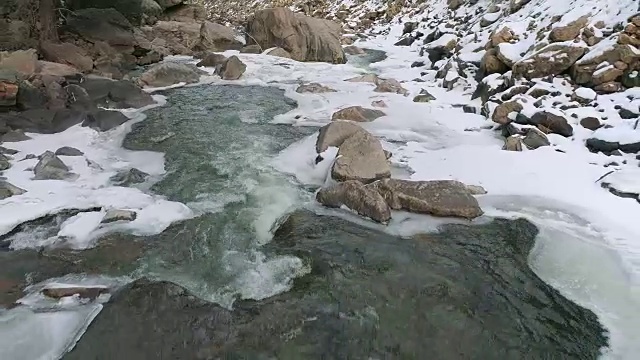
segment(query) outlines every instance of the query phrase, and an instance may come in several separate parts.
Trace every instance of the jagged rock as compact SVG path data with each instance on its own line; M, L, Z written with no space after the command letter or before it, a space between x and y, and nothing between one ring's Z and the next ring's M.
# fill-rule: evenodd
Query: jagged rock
M28 136L21 130L12 130L2 135L0 139L3 142L11 143L12 142L19 142L29 140L32 138Z
M394 46L411 46L416 40L416 38L412 36L406 36L395 43L394 42Z
M573 128L567 121L564 117L560 116L554 114L549 112L544 111L534 114L531 118L531 122L539 127L542 126L547 129L551 132L567 137L573 136Z
M6 170L10 168L11 166L11 164L8 157L3 154L0 154L0 171Z
M523 110L523 106L516 101L510 101L497 106L492 116L492 121L502 125L505 125L513 121L513 118L509 116L512 113L518 113Z
M83 152L78 149L71 147L67 146L63 146L55 151L55 155L60 156L83 156L84 154Z
M523 130L524 136L522 139L522 143L524 143L527 147L527 148L532 150L544 146L549 146L550 142L545 134L537 129L533 128L528 128Z
M420 181L416 181L393 179L383 179L367 185L380 193L392 209L443 217L458 217L472 219L480 216L484 213L466 185L460 182L452 180Z
M344 52L349 55L360 55L365 54L365 51L362 49L356 46L350 45L352 46L348 46L344 47Z
M425 48L424 51L428 54L428 58L431 63L434 64L443 59L448 58L452 55L451 51L444 46L437 46L433 47Z
M332 115L332 120L347 120L359 122L369 122L386 115L383 111L380 110L364 108L360 106L352 106L340 110L336 112Z
M34 169L34 173L35 175L34 180L63 180L69 178L71 174L68 167L51 151L48 151L40 156L40 160L36 165Z
M598 119L594 117L586 117L580 121L580 125L585 128L594 131L600 128L602 125Z
M238 80L246 70L246 66L238 57L234 55L229 58L217 69L216 73L224 80Z
M199 39L195 46L191 50L198 51L208 50L213 51L239 50L245 45L237 39L235 32L231 28L215 23L207 21L203 21L200 27L199 34Z
M566 25L562 26L554 27L549 34L549 39L553 42L560 42L572 40L578 37L581 31L588 23L590 15L584 15Z
M38 57L36 50L32 49L26 50L19 50L11 52L4 51L0 52L0 69L7 70L12 70L26 76L31 76L37 71ZM4 49L2 46L0 49Z
M109 289L105 287L62 287L58 288L46 288L42 290L42 294L48 297L56 299L60 299L65 297L78 296L79 298L93 300L97 299L100 295L109 293Z
M201 61L196 64L197 67L210 67L217 68L221 66L227 61L227 57L221 54L211 53L210 53L204 57Z
M279 57L290 59L293 59L291 54L289 52L282 48L278 47L275 48L266 52L266 55L274 56Z
M188 84L198 82L203 72L195 67L185 64L179 63L165 62L153 66L140 76L139 80L143 85L153 87L164 87L183 82Z
M117 185L122 186L129 186L135 184L144 183L150 175L135 168L131 168L131 169L119 172L115 175L110 178L111 181Z
M26 193L26 190L22 189L11 184L6 181L2 180L0 180L0 200L3 200L12 196L15 196L20 195Z
M557 75L569 69L585 52L585 48L578 45L552 44L545 47L533 54L515 63L513 67L513 72L514 76L523 77L529 79L545 77L551 75Z
M322 19L308 17L285 8L275 8L271 9L259 10L248 20L246 30L247 35L246 40L247 45L258 44L264 49L279 46L291 54L292 59L299 61L317 61L333 63L346 63L346 58L340 42L341 27L336 23Z
M93 60L81 49L70 43L61 43L43 42L40 46L40 48L43 58L48 61L65 64L69 65L83 72L90 72L93 68Z
M426 90L422 89L418 95L414 97L413 102L429 102L435 100L436 100L436 98Z
M358 181L346 181L329 187L320 189L316 196L316 200L325 206L329 207L338 208L344 205L362 215L381 223L387 223L391 218L391 211L384 198L376 190L365 185Z
M612 65L618 62L622 62L626 64L630 64L640 59L640 54L634 46L616 44L605 50L595 48L586 54L584 58L576 62L571 69L571 75L575 82L579 84L587 84L591 82L594 74L600 72L599 65L605 62ZM614 66L610 68L605 68L608 70L612 68L618 70L616 78L623 73L618 73L619 69ZM613 76L610 73L608 77ZM602 83L596 85L604 84Z
M101 109L98 110L89 114L86 119L82 122L82 126L91 128L98 131L107 131L112 129L123 124L130 119L122 113L118 111L114 111Z
M308 84L304 84L299 86L296 90L297 93L320 93L335 92L337 91L333 89L322 85L318 83L310 83Z
M522 137L518 135L512 135L505 139L505 143L502 150L519 152L523 150L523 148Z
M135 211L127 210L108 210L102 220L101 223L105 224L120 221L125 221L129 222L133 221L137 218L137 214Z
M250 45L243 47L240 51L240 53L256 54L260 54L263 52L260 46L256 44L257 45Z
M79 86L86 90L92 102L99 106L109 108L138 108L150 105L155 103L151 95L141 89L141 88L130 81L122 80L114 80L106 78L94 76L86 76Z
M64 89L67 95L68 106L73 109L82 110L92 110L96 108L95 102L94 103L86 90L80 86L75 84L68 84Z

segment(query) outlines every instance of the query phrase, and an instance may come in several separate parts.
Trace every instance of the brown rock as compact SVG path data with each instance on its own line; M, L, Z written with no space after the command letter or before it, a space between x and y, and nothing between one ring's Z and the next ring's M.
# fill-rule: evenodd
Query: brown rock
M605 83L595 86L594 89L595 91L601 93L610 93L621 92L625 90L624 86L621 83L617 82L607 82L609 83Z
M310 83L308 84L304 84L299 86L296 90L296 92L301 93L320 93L335 92L337 91L333 89L322 85L318 83Z
M598 119L594 117L586 117L580 121L580 125L585 128L594 131L600 128L602 125Z
M606 69L598 70L593 74L591 82L594 85L599 85L605 83L614 81L623 75L623 71L612 66L608 66Z
M376 107L383 108L387 108L387 104L382 100L374 100L376 101L372 101L371 106Z
M382 92L395 93L403 95L407 95L408 91L404 88L402 86L397 80L393 79L386 79L378 78L376 82L376 87L373 92Z
M456 10L464 3L463 0L447 0L447 4L450 10Z
M109 289L104 287L67 287L65 288L46 288L42 290L43 295L52 298L56 299L60 299L64 297L68 297L78 295L80 298L94 300L100 296L100 295L109 293Z
M238 80L246 70L246 66L236 55L232 56L224 62L217 72L217 74L221 76L222 79L227 80Z
M508 101L510 102L503 103L497 106L492 116L492 121L499 124L504 125L508 124L513 121L509 116L512 112L518 113L523 110L523 106L516 101Z
M362 215L381 223L387 223L391 218L391 211L384 198L376 190L366 186L358 181L348 181L336 184L330 187L321 189L316 196L316 200L322 204L329 207L338 208L344 205Z
M38 61L38 68L37 72L42 75L47 75L57 77L66 77L77 76L81 73L75 68L68 65L57 63L45 61Z
M178 6L174 6L166 10L161 16L161 20L170 21L188 22L201 21L206 20L206 9L202 5L198 4L183 4Z
M394 179L384 179L373 183L367 186L375 189L381 194L392 209L443 217L458 217L472 219L482 215L482 210L466 185L460 182L452 180L420 181L414 181Z
M594 73L603 62L614 64L619 61L630 64L636 61L640 60L640 55L635 48L629 45L624 45L617 44L604 51L600 49L591 50L598 53L596 56L590 56L590 52L586 54L584 59L578 61L571 67L571 75L575 82L579 84L586 84L591 82Z
M356 46L347 46L345 47L344 48L344 52L349 55L360 55L365 54L365 51L362 49Z
M321 153L325 151L330 147L340 147L345 140L357 132L366 131L355 123L344 121L334 121L329 124L321 128L316 143L316 152Z
M333 63L346 63L345 54L340 43L341 27L336 23L327 20L305 16L285 8L273 8L258 11L248 20L246 30L247 35L246 39L247 45L258 44L264 49L279 46L291 54L292 59L299 61L317 61Z
M201 61L196 64L197 67L211 67L216 68L223 65L227 60L227 57L221 54L211 53L210 53L204 57Z
M0 107L5 106L12 106L16 105L17 96L19 88L17 84L14 82L4 80L0 80Z
M519 152L523 150L523 145L521 136L516 135L512 135L505 139L505 143L503 147L503 150L510 151Z
M44 60L69 65L83 72L90 72L93 68L93 60L80 48L70 43L61 43L43 42L40 47Z
M7 51L0 52L0 68L15 71L27 76L33 75L37 69L38 58L36 50L32 49L27 50L20 50L12 52L5 52Z
M559 74L570 68L585 52L585 48L576 45L552 44L545 47L533 54L515 63L513 67L513 72L514 76L524 77L528 79L539 78Z
M549 112L543 111L544 112L539 112L533 115L530 121L538 126L541 126L547 129L551 132L567 137L573 136L573 128L567 121L564 117L560 116L554 114Z
M193 51L216 51L239 50L244 46L236 37L236 33L231 28L215 23L207 21L203 21L200 26L199 33L199 38L196 44L190 48Z
M553 42L560 42L572 40L579 36L581 31L587 24L589 20L589 15L585 15L581 17L564 26L555 27L551 31L549 35L549 39Z
M618 44L625 45L627 45L640 46L640 39L637 39L637 38L624 33L620 33L618 39Z
M291 54L287 51L282 48L278 47L268 51L266 54L272 56L280 57L289 59L293 59Z
M510 28L506 26L494 32L490 35L490 48L495 48L501 43L510 42L516 38L513 32Z
M241 49L240 48L240 53L257 54L261 54L263 51L260 46L256 44L257 45L252 45L246 46Z
M480 70L483 76L497 73L502 74L510 70L509 66L508 66L497 56L498 52L496 49L490 49L486 51L481 60L480 66Z
M349 137L345 139L339 147L338 156L335 161L331 172L332 178L339 181L357 180L364 183L369 183L376 180L390 177L391 173L387 159L379 140L363 129L358 131Z
M370 109L359 106L352 106L340 110L336 112L332 115L332 120L348 120L358 122L369 122L386 115L385 113L380 110Z

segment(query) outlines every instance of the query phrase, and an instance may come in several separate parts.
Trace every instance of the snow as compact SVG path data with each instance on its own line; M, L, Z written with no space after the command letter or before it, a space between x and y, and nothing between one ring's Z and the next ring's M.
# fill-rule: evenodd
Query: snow
M620 125L615 127L609 128L601 128L597 130L593 133L593 137L606 141L611 142L617 142L623 144L629 144L636 143L640 142L640 129L634 129Z
M582 87L575 90L575 94L579 97L586 100L595 100L597 96L596 92L593 90L589 88Z

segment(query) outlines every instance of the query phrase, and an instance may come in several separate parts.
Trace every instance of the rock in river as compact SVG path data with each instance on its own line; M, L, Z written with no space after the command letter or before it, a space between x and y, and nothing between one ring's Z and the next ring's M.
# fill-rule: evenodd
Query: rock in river
M183 82L188 84L197 82L200 80L200 76L205 73L194 66L185 64L166 62L164 63L156 64L140 76L140 83L146 86L153 87L164 87Z
M68 167L51 151L48 151L41 155L39 161L34 168L35 180L63 180L69 178L71 174Z
M391 218L391 211L385 200L376 190L366 186L358 181L347 181L345 182L336 184L322 189L317 193L316 200L325 206L338 208L344 205L362 215L381 223L387 223Z

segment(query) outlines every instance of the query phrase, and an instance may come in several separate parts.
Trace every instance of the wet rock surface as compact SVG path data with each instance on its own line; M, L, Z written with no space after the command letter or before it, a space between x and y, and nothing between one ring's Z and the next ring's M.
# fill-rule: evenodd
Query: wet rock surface
M526 264L537 233L536 227L524 220L496 220L489 224L473 226L446 225L437 233L401 239L333 217L324 217L297 210L281 225L267 251L299 255L308 265L311 272L295 280L291 291L260 301L237 301L232 311L204 301L175 284L142 279L135 281L113 296L71 352L63 359L217 359L267 359L271 358L292 359L400 358L411 359L508 359L541 358L559 354L568 359L596 358L607 340L594 314L570 302L536 276Z

